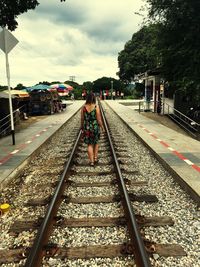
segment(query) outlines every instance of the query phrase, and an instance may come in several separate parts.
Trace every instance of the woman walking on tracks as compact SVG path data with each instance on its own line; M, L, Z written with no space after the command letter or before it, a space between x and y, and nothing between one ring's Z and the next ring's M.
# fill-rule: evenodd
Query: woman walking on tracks
M86 102L81 111L81 128L82 130L84 143L88 145L88 157L90 162L90 166L94 166L94 164L98 162L98 152L99 144L98 144L100 137L100 128L104 131L103 123L102 123L100 111L99 107L96 104L96 99L94 94L92 93L91 93L87 95Z

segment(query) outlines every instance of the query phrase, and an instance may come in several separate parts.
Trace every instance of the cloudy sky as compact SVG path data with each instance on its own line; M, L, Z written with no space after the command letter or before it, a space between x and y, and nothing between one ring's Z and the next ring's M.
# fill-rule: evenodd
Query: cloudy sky
M34 10L19 16L18 21L19 26L12 34L20 41L9 54L9 59L11 78L11 86L15 87L19 82L26 86L31 86L43 81L58 81L65 82L71 76L75 76L75 81L81 84L85 81L93 81L104 76L117 78L116 73L118 70L118 54L124 47L124 45L141 26L142 22L142 17L136 14L144 4L144 0L66 0L66 2L59 2L59 0L40 0L40 5ZM0 50L0 85L7 85L5 66L5 54Z

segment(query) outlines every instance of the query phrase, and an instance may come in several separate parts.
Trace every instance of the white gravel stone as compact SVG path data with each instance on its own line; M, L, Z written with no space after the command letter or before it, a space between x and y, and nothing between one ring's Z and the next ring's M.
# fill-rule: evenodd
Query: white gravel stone
M117 203L107 203L87 204L75 204L71 203L66 205L63 202L59 211L58 215L61 215L67 218L75 218L94 217L114 217L123 216L124 213L121 204L116 202Z
M154 255L151 259L152 267L200 267L199 245L200 227L200 215L196 204L191 199L179 186L172 177L151 154L121 122L112 111L106 108L106 113L108 120L113 125L110 129L117 130L116 146L122 139L126 146L127 152L119 152L120 156L123 160L127 158L127 164L121 166L126 170L137 170L139 174L123 174L123 176L133 181L148 181L148 186L140 187L128 186L129 190L138 194L155 194L159 200L157 203L150 204L138 202L132 202L133 209L139 213L146 216L170 216L174 221L174 226L150 227L141 229L146 238L159 243L174 244L178 244L182 246L188 255L184 257L163 257ZM0 198L1 202L7 202L11 204L11 209L8 213L1 217L0 232L0 249L7 249L10 247L18 247L23 244L30 244L35 233L34 231L27 231L14 238L9 232L10 227L15 220L24 218L33 219L44 216L46 207L25 207L24 204L31 198L37 198L37 192L39 191L41 197L50 196L54 189L48 186L45 190L39 190L35 185L38 181L42 184L49 184L55 182L59 179L59 173L62 169L66 158L66 154L70 152L72 146L69 142L65 144L67 134L68 140L71 136L76 137L73 132L74 125L80 125L80 117L79 114L63 127L60 131L60 135L55 135L53 140L36 157L25 169L22 176L2 191ZM72 244L74 245L87 243L94 244L98 242L105 244L123 242L127 240L126 231L121 227L106 227L106 229L98 228L66 228L59 231L55 230L52 240L63 246ZM92 217L123 216L123 211L118 203L101 204L103 203L82 205L74 204L68 204L63 203L59 212L62 216L71 218ZM70 260L60 261L62 260L48 259L44 259L44 266L93 266L117 267L126 266L135 266L132 257L123 259L118 258L110 259ZM115 186L108 189L102 188L94 189L75 189L69 188L68 191L74 196L78 195L82 196L103 195L108 195L116 192ZM111 171L111 166L106 163L110 160L110 153L102 151L99 155L99 161L105 164L94 168L81 166L77 167L73 166L76 171ZM109 181L113 179L112 175L96 177L74 175L71 179L76 182L82 182ZM87 159L86 145L79 157L84 163ZM17 264L4 264L1 266L6 267L10 266L14 267L23 266L25 261L21 261ZM60 156L59 166L52 165L47 171L48 162L57 163ZM104 149L108 146L100 143L100 149ZM62 145L62 151L60 151L60 145Z
M156 203L150 204L138 202L132 202L133 207L141 214L147 216L171 216L175 223L174 226L152 227L147 227L143 229L145 236L150 238L148 239L161 243L170 243L182 245L188 256L175 258L173 257L159 257L158 259L152 258L151 261L153 266L160 267L172 267L200 266L200 255L198 255L200 230L196 227L200 222L200 215L196 204L180 187L174 180L172 177L141 143L130 132L125 125L118 124L117 131L118 135L120 133L123 141L127 144L128 153L141 175L123 175L127 178L132 179L136 179L136 178L148 181L148 187L138 188L129 186L129 190L139 193L145 193L143 192L154 194L158 197L159 201ZM116 114L109 112L108 116L116 126Z

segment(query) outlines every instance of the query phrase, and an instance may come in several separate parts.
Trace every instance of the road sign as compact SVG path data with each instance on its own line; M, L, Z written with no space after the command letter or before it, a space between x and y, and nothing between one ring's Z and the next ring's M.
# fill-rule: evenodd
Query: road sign
M8 30L4 28L0 33L0 47L5 53L9 53L15 46L19 41L15 38L13 34L8 31Z
M9 94L9 104L11 123L11 131L13 143L14 146L15 144L15 136L14 125L13 112L11 95L10 88L10 72L8 58L8 54L15 46L18 42L18 41L6 28L2 28L4 29L0 32L0 47L3 51L5 53L6 63L6 69L8 86Z

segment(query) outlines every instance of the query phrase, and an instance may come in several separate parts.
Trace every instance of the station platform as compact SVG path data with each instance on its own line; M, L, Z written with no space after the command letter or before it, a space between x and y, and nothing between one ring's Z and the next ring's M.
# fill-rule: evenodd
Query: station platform
M125 100L105 100L104 103L108 104L120 117L127 125L151 151L154 155L168 170L173 176L175 176L178 182L191 196L199 205L200 202L200 142L188 136L179 133L161 124L142 115L137 111L130 107L120 103L125 103ZM67 107L65 111L51 115L33 124L29 127L16 133L15 137L16 141L16 145L12 145L12 137L10 136L0 139L0 190L12 179L17 176L26 164L30 161L31 157L38 148L43 145L45 141L53 135L56 131L78 111L85 102L86 101L77 100L70 103Z
M158 159L160 163L164 165L167 169L176 179L182 188L184 188L199 205L200 203L200 142L190 137L177 132L163 125L158 122L148 118L140 114L140 113L130 106L124 105L127 102L124 100L111 100L109 101L105 101L112 109L126 124L152 152L154 156Z
M26 128L15 133L15 145L13 145L12 136L10 135L0 139L0 190L9 183L10 180L15 178L19 174L23 168L31 159L31 157L37 149L43 145L47 139L51 137L54 133L78 111L85 102L80 100L80 101L69 101L65 110L61 112L50 115L45 118L38 121L32 124Z

